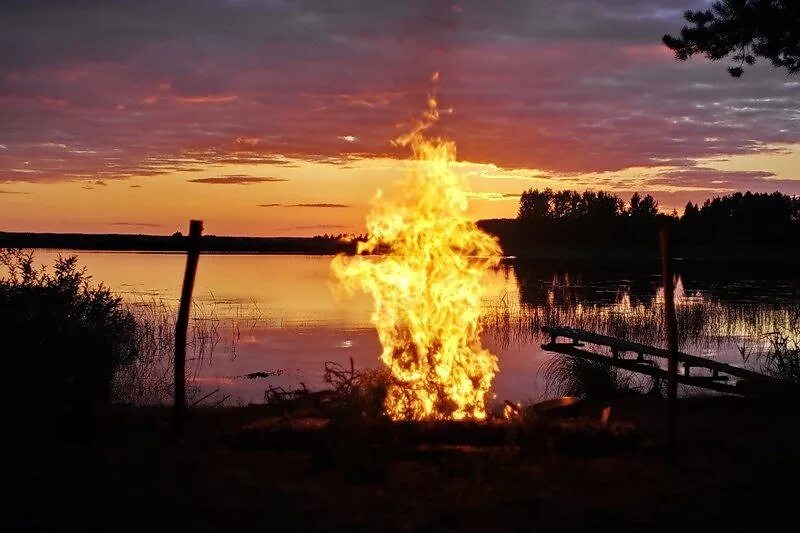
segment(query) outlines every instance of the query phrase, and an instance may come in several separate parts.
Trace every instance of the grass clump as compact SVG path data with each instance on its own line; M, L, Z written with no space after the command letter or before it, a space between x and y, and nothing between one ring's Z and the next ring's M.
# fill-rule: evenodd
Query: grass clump
M330 387L316 391L309 390L302 382L300 388L289 390L278 387L269 387L265 392L265 403L270 411L288 417L319 417L334 420L338 422L351 422L364 423L385 421L384 403L391 378L387 369L355 369L353 358L349 359L349 367L333 361L326 362L324 368L324 380Z
M551 396L573 396L595 400L608 400L639 392L641 388L634 380L633 374L602 363L569 356L555 356L548 360L543 367L546 386L546 395Z
M800 343L798 343L797 336L788 334L783 332L773 332L767 335L768 347L760 356L761 371L765 374L777 379L791 383L795 385L800 385Z

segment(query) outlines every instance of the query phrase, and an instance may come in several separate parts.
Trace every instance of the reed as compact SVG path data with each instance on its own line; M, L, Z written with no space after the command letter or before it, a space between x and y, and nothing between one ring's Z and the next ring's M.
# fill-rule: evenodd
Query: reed
M631 304L624 293L612 304L585 304L581 302L557 303L542 302L536 305L514 303L506 296L485 303L481 320L485 334L503 346L524 345L542 341L545 337L541 332L542 326L565 326L584 329L641 343L663 346L664 333L663 306L656 298L649 302ZM784 305L765 302L755 302L731 304L720 300L690 297L677 299L676 308L680 346L696 348L715 345L728 339L734 339L740 342L765 344L764 334L774 331L798 331L796 324L800 306Z
M174 367L175 326L177 308L163 299L142 297L125 302L125 308L135 319L136 324L134 341L138 354L133 361L116 372L113 385L113 402L137 405L158 405L166 403L172 398L174 391L173 371ZM239 310L240 305L213 301L192 304L187 340L187 403L194 404L200 389L193 383L204 366L212 363L215 354L223 353L234 359L237 354L237 346L243 331L257 327L260 318L251 314L244 316Z
M744 366L786 381L800 384L800 305L764 300L731 303L723 300L697 295L680 295L675 298L679 346L684 352L701 352L706 349L719 350L723 347L730 350L732 344L738 348ZM515 302L507 296L485 302L482 320L484 334L504 348L545 342L547 338L541 331L542 326L564 326L578 328L649 345L664 347L666 338L663 301L658 294L646 301L632 302L628 292L618 293L613 303L584 303L579 296L556 287L563 292L557 296L543 297L536 305ZM570 395L603 399L633 391L661 393L661 384L605 365L570 357L556 356L546 361L542 368L547 396Z

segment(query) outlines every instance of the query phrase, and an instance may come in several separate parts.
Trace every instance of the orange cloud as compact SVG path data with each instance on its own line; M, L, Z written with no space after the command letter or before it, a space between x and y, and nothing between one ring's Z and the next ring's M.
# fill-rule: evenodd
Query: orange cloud
M350 205L337 203L306 203L290 204L270 203L268 204L258 204L258 207L268 208L271 207L288 207L311 208L347 208L351 207Z
M235 139L235 144L251 146L252 147L256 146L261 140L257 137L248 137L240 136Z
M230 102L234 101L238 99L238 95L201 95L199 96L177 97L177 100L182 103L197 104L210 104Z
M225 176L220 176L200 178L190 179L186 181L193 183L212 184L221 184L248 185L254 183L279 182L284 182L289 180L283 178L268 176L227 175Z

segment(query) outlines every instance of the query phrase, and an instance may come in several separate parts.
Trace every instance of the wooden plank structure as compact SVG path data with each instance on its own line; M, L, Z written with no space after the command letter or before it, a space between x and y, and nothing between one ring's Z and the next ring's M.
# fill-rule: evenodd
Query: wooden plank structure
M579 329L558 326L556 327L542 327L542 331L550 336L550 342L541 346L544 350L564 355L578 357L667 380L670 373L658 365L656 359L669 359L669 350L628 341ZM678 352L677 357L678 361L683 364L683 372L678 373L677 378L679 383L721 392L743 395L761 394L768 390L785 390L786 384L763 374L709 359ZM586 344L610 348L610 356L585 349ZM710 375L699 375L690 373L692 368L701 368L710 371ZM570 342L558 342L559 338L567 338ZM730 383L732 377L740 379L736 383Z

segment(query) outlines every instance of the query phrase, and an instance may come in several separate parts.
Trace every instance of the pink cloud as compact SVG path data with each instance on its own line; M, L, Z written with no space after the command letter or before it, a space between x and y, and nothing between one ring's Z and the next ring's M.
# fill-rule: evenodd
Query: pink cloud
M785 85L783 76L765 67L736 82L712 65L701 63L676 64L657 39L680 24L680 11L668 0L610 2L606 10L588 10L578 1L483 4L460 2L460 13L447 5L422 7L404 3L385 4L373 12L344 9L331 12L321 3L251 6L209 0L188 11L178 0L165 4L159 20L121 4L86 10L82 18L56 3L36 15L21 8L0 22L5 48L0 54L0 66L9 72L0 81L0 104L4 112L0 180L27 181L128 178L230 163L287 165L284 156L341 163L350 157L406 155L389 144L421 111L432 71L441 71L439 96L443 107L454 109L437 130L457 141L461 159L490 162L506 167L534 167L557 174L619 170L630 166L689 165L697 158L764 151L765 143L800 141L800 133L792 117L800 106L800 95ZM92 33L98 19L117 32ZM44 49L37 43L43 35L54 41ZM757 183L757 176L746 176L738 184ZM340 141L346 134L358 139L358 144Z
M176 100L181 103L198 104L211 104L231 102L238 99L238 95L203 95L199 96L176 97Z

